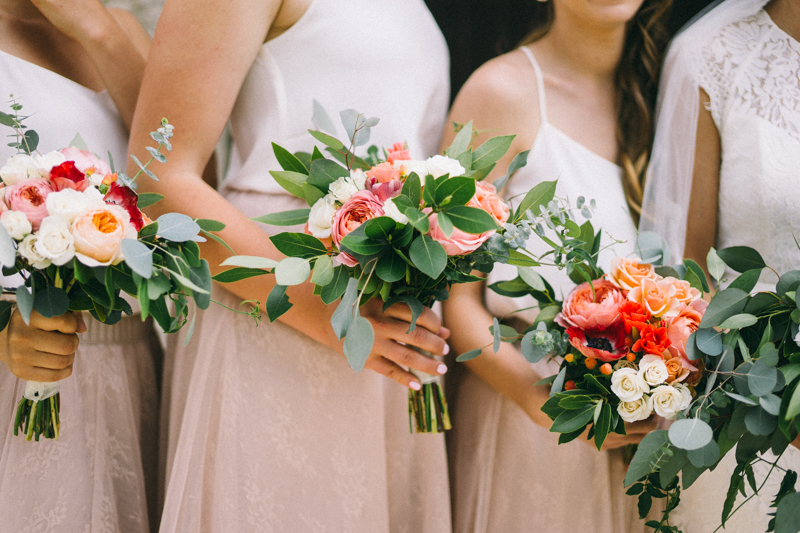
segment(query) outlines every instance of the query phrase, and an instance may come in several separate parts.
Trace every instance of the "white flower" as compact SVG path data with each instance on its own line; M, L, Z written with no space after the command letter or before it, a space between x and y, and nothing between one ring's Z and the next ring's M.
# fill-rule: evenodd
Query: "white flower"
M22 180L34 177L39 177L38 168L34 159L26 154L17 154L8 159L7 163L4 167L0 168L0 177L7 186L12 185Z
M415 172L423 183L425 178L428 175L429 171L428 161L410 160L400 160L393 163L393 167L400 170L403 175L407 176Z
M329 185L330 195L331 193L337 202L343 204L359 191L359 190L351 178L347 177L341 177Z
M692 399L692 395L691 391L688 386L682 383L678 383L676 384L672 384L673 387L680 391L682 395L682 399L681 403L679 407L679 411L682 411L688 408L690 404Z
M58 151L53 151L43 155L37 155L35 158L38 169L38 173L40 177L49 179L51 170L56 166L60 165L66 161L66 157Z
M18 250L19 254L30 263L31 266L36 269L43 269L47 267L51 264L51 261L38 253L35 248L35 245L38 240L36 234L29 234L19 243Z
M643 357L639 364L639 375L649 386L656 386L665 382L669 376L669 372L663 359L657 355L648 354Z
M316 202L312 207L309 214L308 225L309 232L315 237L320 239L329 238L331 235L331 229L334 216L336 212L334 197L330 193Z
M653 408L658 415L669 420L673 420L677 417L677 413L682 410L681 407L685 402L684 393L677 388L669 385L661 385L652 390L651 399L653 404Z
M101 208L105 205L102 199L102 195L98 198L95 194L91 193L88 194L67 188L57 192L52 192L46 197L45 202L49 216L62 217L70 228L77 216L86 211L97 208ZM94 189L91 186L87 191ZM96 189L93 190L100 194Z
M427 162L428 171L435 179L449 173L451 177L462 176L465 172L465 170L461 164L456 160L445 156L435 155L428 159Z
M642 396L650 390L649 386L635 370L631 368L622 368L612 373L611 378L611 391L623 402L633 402L642 398Z
M71 233L68 225L64 219L58 216L49 216L44 218L37 233L38 238L34 246L37 253L41 256L49 260L54 264L59 266L63 265L73 258L75 254L74 239Z
M363 170L359 169L352 169L351 172L350 178L357 188L359 190L365 190L365 184L367 176Z
M800 332L798 332L794 339L795 343L800 347Z
M23 212L10 210L3 212L0 216L0 221L10 236L14 239L18 241L22 240L27 234L31 233L32 229L31 223Z
M634 422L647 419L652 413L652 402L651 398L644 394L642 397L634 401L626 402L622 402L618 405L617 410L621 418L626 422Z
M408 218L403 214L399 210L395 204L392 198L388 198L384 203L383 207L385 215L391 218L396 222L402 224L408 224Z

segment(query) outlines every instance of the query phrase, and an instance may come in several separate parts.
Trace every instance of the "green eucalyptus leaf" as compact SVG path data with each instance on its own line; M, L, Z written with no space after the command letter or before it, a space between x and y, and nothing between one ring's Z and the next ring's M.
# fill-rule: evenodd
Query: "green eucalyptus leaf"
M45 318L49 318L62 315L68 311L69 305L69 298L64 290L55 287L51 285L47 285L44 289L37 290L33 300L33 308Z
M278 226L292 226L306 223L310 212L310 208L306 209L301 209L291 210L275 213L267 214L259 217L253 218L251 220L269 225Z
M137 199L137 206L140 210L151 206L162 200L165 196L155 193L139 193Z
M427 215L418 209L414 208L410 208L405 211L405 216L409 219L409 223L422 234L427 234L430 230L430 223Z
M459 132L456 135L450 146L446 149L445 153L451 158L455 158L468 150L471 142L473 131L473 124L471 120L467 124L463 125Z
M438 186L436 191L435 198L436 203L441 206L448 206L465 205L474 197L476 189L475 179L471 177L451 177Z
M129 266L131 270L143 278L148 279L152 276L153 270L153 252L149 247L137 240L133 239L123 239L121 242L121 250L124 258L125 264Z
M637 447L636 453L632 459L625 476L624 481L624 486L628 487L647 475L651 473L652 469L651 465L655 463L661 452L663 446L669 443L667 430L657 430L646 435Z
M777 381L777 376L778 372L776 368L768 365L763 361L758 358L752 366L747 374L747 381L750 392L757 397L764 396L771 393Z
M775 533L797 533L800 529L800 493L793 493L785 496L778 504L775 519Z
M358 280L355 278L349 278L343 295L340 303L334 312L331 319L331 323L338 338L341 339L345 336L354 316L354 309L358 296Z
M275 268L275 275L276 283L280 285L289 286L298 285L303 283L307 280L311 270L308 258L289 257L280 261Z
M747 271L735 278L728 288L737 288L749 294L755 287L763 269L753 269Z
M288 311L293 305L289 300L287 293L287 286L275 285L268 296L266 304L266 308L269 320L273 322Z
M473 151L472 166L473 170L481 169L495 164L501 157L503 157L510 147L515 137L514 135L508 135L495 137L488 140Z
M279 251L285 255L292 257L299 257L308 259L322 255L327 253L327 249L321 241L313 236L302 233L297 233L285 232L270 237L270 239Z
M761 436L770 435L777 427L778 421L777 417L772 415L761 407L753 407L745 414L745 424L748 431L754 435Z
M436 222L439 228L442 232L446 238L451 238L454 228L453 223L450 217L444 212L441 212L437 214Z
M0 224L0 265L10 268L14 266L16 261L16 247L13 240L3 225Z
M553 200L556 191L557 181L545 181L539 183L525 195L519 206L514 219L518 220L525 216L526 210L530 209L534 215L538 214L540 206L546 206L549 202Z
M332 281L321 289L320 296L324 303L328 305L342 297L346 290L350 279L347 267L343 266L338 266L334 268Z
M220 283L230 283L253 277L269 274L264 270L257 268L238 267L226 270L217 274L212 277L213 281Z
M327 146L331 147L335 150L343 150L345 147L343 143L334 137L320 131L308 130L308 131L314 138ZM321 127L323 125L317 124Z
M446 213L454 226L463 231L474 235L478 235L487 231L499 229L497 223L494 217L482 209L466 206L456 206L446 210Z
M349 325L346 334L344 345L344 353L351 368L357 372L361 371L372 349L374 341L374 331L369 321L361 316L357 316Z
M456 360L458 362L465 362L476 358L481 355L483 349L477 349L471 350L457 357Z
M696 346L704 353L711 356L716 356L722 353L723 348L722 343L722 337L723 333L712 328L697 329L695 337Z
M711 247L708 253L706 259L708 271L714 279L719 283L725 272L725 263L719 257L714 247Z
M519 169L527 165L527 161L530 150L527 150L519 153L515 156L509 166L505 175L499 178L493 183L497 191L499 191L503 189L507 183L509 178Z
M418 269L432 279L437 279L443 271L447 263L447 255L441 244L426 235L419 235L412 243L409 249L409 256L411 260Z
M313 274L311 280L314 283L320 286L326 286L334 280L334 269L332 261L330 257L326 255L322 255L317 257L315 261Z
M274 153L279 164L280 164L284 171L289 171L304 174L308 174L308 170L300 160L290 152L273 142L272 145Z
M696 450L705 447L713 438L713 430L707 423L700 419L696 418L684 419L673 422L669 429L669 439L672 444L677 447L684 450Z
M229 266L242 267L250 269L271 269L277 267L278 261L268 258L253 256L239 256L233 256L228 258L221 263L220 266Z
M716 327L723 323L726 319L743 311L749 297L748 293L736 288L728 288L716 293L709 304L705 312L700 326L703 328Z
M412 207L417 207L420 205L421 197L421 184L419 176L415 173L412 172L406 179L403 185L400 195L408 199ZM397 201L395 201L396 205Z
M730 317L723 321L723 323L719 325L719 328L724 329L740 329L751 326L757 323L758 319L754 316L749 314L738 314Z
M517 270L519 277L533 289L539 291L545 291L546 289L543 279L532 267L522 267L518 266Z
M301 199L305 199L305 194L303 190L303 184L308 180L308 175L301 173L289 171L269 171L270 175L274 178L279 185L291 194Z
M376 274L383 280L390 283L401 280L405 277L407 266L406 262L398 255L390 251L379 258L376 267Z
M762 269L767 266L760 254L752 248L743 246L736 246L723 249L717 252L718 256L734 271L742 273L754 269Z
M397 223L391 218L387 216L381 216L368 220L364 225L364 232L365 236L374 239L379 239L388 240L390 236L395 230Z
M197 222L190 217L181 213L168 213L159 217L156 222L158 222L158 235L164 239L175 242L183 242L196 239L201 229Z

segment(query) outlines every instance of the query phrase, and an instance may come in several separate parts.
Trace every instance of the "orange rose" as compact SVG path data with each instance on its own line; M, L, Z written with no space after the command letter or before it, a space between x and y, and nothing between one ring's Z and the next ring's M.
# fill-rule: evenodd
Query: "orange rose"
M702 297L700 291L692 287L688 281L683 280L679 280L673 277L667 277L663 279L670 282L675 286L676 290L674 297L687 306L694 301L698 300Z
M630 290L641 285L641 281L646 278L654 280L662 279L659 275L655 273L653 264L643 263L637 258L628 259L619 257L612 259L608 278L614 285L623 290Z
M685 367L681 357L673 357L670 359L665 360L665 362L669 376L666 381L667 383L680 382L684 381L690 375L690 369Z
M648 278L643 278L640 285L631 289L628 293L628 299L637 302L642 303L653 316L659 318L668 318L677 316L683 304L675 297L677 290L676 286L668 280L655 280Z
M468 206L482 209L494 217L498 224L502 225L508 220L510 213L510 208L497 195L496 188L491 184L480 181L476 181L476 192L472 199L468 202Z

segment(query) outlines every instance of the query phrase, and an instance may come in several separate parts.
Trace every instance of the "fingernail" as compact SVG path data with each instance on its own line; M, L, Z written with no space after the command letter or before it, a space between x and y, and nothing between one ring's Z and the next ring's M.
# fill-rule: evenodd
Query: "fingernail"
M443 350L443 354L446 355L447 355L450 353L450 349L449 344L445 344L445 346Z
M416 391L417 391L421 390L421 386L420 383L416 382L411 382L409 385L410 388Z
M447 371L448 370L446 365L442 364L440 364L437 368L437 370L438 374L442 375L446 373Z

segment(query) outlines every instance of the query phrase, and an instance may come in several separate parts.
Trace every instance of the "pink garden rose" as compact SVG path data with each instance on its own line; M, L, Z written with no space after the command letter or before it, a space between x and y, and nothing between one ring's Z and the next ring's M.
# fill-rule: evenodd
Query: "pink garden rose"
M643 278L640 285L631 289L628 293L628 299L643 304L651 314L652 316L660 318L669 318L677 316L683 305L680 300L676 297L678 290L675 284L667 279L655 280L648 278Z
M468 254L476 250L495 233L495 230L491 230L478 235L470 234L463 231L457 228L453 228L452 234L449 238L445 236L444 232L439 228L436 213L429 215L430 230L428 235L442 245L447 255L452 256L463 255Z
M39 226L48 213L45 201L48 194L54 192L53 189L46 179L40 178L34 178L19 181L12 185L5 188L5 199L8 206L11 210L19 211L23 212L31 223L34 231L38 230Z
M382 203L389 199L398 196L402 190L403 184L400 180L393 180L384 183L380 182L372 182L372 180L367 180L367 186L368 190L377 196Z
M642 263L638 258L626 259L628 258L615 257L611 262L611 267L608 275L608 279L619 288L625 290L630 290L641 285L641 279L648 278L655 280L662 279L659 275L655 273L653 264Z
M122 207L109 204L107 207L88 211L75 219L72 229L76 255L81 262L89 266L95 266L115 264L121 260L121 240L127 236L135 239L136 232L130 223L128 214Z
M331 237L334 244L338 247L344 237L370 219L384 215L383 205L380 199L370 191L363 190L356 193L335 213L331 230ZM357 260L349 254L343 252L338 256L341 261L348 266L353 266L357 265Z
M689 363L686 352L686 345L688 337L697 330L708 305L706 301L698 299L682 309L668 324L667 329L667 335L673 344L669 348L669 352L674 356L679 356L684 362ZM695 367L690 365L692 371Z
M592 282L584 282L573 289L564 301L561 311L554 320L564 328L575 327L583 329L607 328L621 320L619 311L620 307L625 301L624 293L607 280L599 279ZM592 285L594 289L592 293Z
M90 152L72 146L61 150L60 153L69 161L73 161L78 170L89 176L97 174L103 177L113 173L107 163L100 159ZM95 182L100 183L102 179Z
M502 225L508 220L510 213L509 207L497 195L497 191L494 185L481 181L476 181L476 192L472 199L466 205L482 209L494 217L498 224Z

